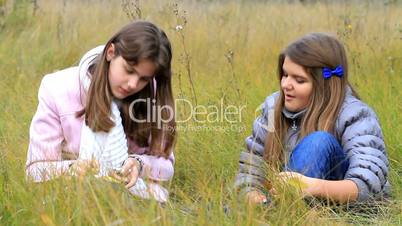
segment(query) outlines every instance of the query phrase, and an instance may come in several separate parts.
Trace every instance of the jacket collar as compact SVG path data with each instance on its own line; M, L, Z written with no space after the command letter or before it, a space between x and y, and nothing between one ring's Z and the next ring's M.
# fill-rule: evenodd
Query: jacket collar
M81 59L79 65L79 75L80 81L84 89L85 93L88 91L90 84L90 76L88 75L88 71L89 67L93 64L97 56L101 54L105 46L103 45L101 45L87 52Z
M347 96L353 96L353 93L351 87L348 85L347 84L345 91L346 89L345 94L345 100Z
M285 108L283 108L282 111L283 115L287 118L292 120L300 118L304 115L307 110L307 108L302 110L298 112L291 112L289 111Z

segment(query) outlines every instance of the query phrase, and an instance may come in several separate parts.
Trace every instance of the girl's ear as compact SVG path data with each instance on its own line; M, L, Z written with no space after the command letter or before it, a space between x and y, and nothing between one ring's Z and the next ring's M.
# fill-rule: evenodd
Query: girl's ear
M115 47L113 43L111 43L111 44L108 48L106 52L106 59L109 63L115 56Z

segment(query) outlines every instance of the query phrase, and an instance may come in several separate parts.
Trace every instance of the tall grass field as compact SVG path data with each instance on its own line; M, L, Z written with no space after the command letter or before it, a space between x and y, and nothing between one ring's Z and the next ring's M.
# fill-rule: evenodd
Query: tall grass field
M153 0L134 1L100 0L33 0L0 0L0 225L350 225L402 225L402 1L360 1L232 0L213 1L209 0L175 1ZM91 48L103 44L124 25L135 19L150 20L165 30L172 43L173 53L173 90L176 98L189 100L193 108L199 105L217 107L216 120L206 121L196 117L186 120L192 113L190 106L181 104L177 107L178 123L178 138L174 151L176 159L174 178L166 185L170 192L170 201L163 205L151 200L142 200L129 194L123 186L89 176L82 179L61 178L49 182L37 184L25 181L25 167L29 138L29 126L38 104L37 93L42 77L49 73L78 64L82 55ZM382 125L390 164L390 180L392 187L392 198L388 203L356 208L345 205L308 204L293 188L283 188L271 207L247 205L232 188L238 168L239 153L244 147L244 139L251 134L252 123L258 113L258 108L266 96L277 90L279 86L276 72L277 58L281 50L296 38L313 31L329 32L336 35L347 47L351 81L363 100L375 110ZM243 109L229 118L219 117L223 109Z

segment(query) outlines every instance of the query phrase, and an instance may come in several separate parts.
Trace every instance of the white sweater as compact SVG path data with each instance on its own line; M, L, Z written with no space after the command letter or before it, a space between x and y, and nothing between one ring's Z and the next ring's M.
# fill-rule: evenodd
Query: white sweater
M99 161L100 167L99 176L106 176L110 170L120 168L128 156L128 149L126 136L122 125L122 121L116 101L112 101L111 106L111 119L116 125L108 132L94 132L84 123L81 133L81 139L79 155L79 159L91 160L94 159ZM93 49L84 55L80 63L80 72L83 70L88 71L88 68L95 59L103 50L104 46L100 46ZM90 84L89 73L80 73L80 81L86 93L88 91Z

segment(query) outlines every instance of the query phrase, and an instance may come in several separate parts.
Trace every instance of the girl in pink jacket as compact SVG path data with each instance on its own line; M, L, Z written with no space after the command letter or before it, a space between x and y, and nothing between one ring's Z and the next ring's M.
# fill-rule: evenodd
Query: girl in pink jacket
M26 175L36 182L48 180L67 173L73 169L81 173L90 167L93 159L100 165L101 174L106 175L110 169L118 169L128 188L133 186L139 177L153 181L168 181L173 175L174 156L172 152L175 139L174 103L171 85L171 45L165 33L150 22L140 21L128 24L118 32L103 46L98 47L85 54L78 66L65 69L45 76L42 81L38 93L39 103L30 128L30 139L26 167Z

